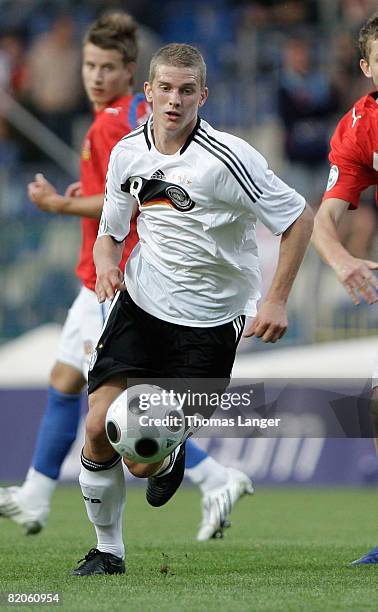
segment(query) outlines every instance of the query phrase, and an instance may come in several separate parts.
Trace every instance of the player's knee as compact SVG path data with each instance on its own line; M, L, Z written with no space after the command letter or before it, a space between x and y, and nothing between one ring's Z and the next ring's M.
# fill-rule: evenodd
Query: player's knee
M85 380L81 372L79 372L76 368L58 361L54 365L50 374L50 384L53 388L62 393L71 394L76 394L80 393L85 383Z
M104 444L108 445L108 442L105 430L105 421L103 417L94 413L89 412L86 419L86 440L90 442L92 446L93 445L98 445L100 446Z

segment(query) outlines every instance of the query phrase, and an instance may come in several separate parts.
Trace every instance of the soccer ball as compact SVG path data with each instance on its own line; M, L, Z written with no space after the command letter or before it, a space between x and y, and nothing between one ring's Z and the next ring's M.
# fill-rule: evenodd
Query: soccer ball
M169 392L156 385L141 384L126 389L110 406L107 413L105 426L108 439L113 448L122 456L134 462L141 463L152 463L162 460L174 450L182 441L185 430L185 421L184 414L176 400L172 391Z

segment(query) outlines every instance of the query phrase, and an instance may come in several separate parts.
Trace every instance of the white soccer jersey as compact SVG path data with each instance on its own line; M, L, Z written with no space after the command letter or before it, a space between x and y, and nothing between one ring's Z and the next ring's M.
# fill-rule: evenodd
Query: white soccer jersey
M278 235L285 231L303 211L305 204L304 198L284 183L268 168L266 160L246 142L232 135L215 130L207 123L199 119L195 128L181 149L172 155L164 155L156 149L151 132L152 116L146 124L121 140L113 149L109 163L105 199L99 234L112 236L115 240L122 241L128 233L131 214L136 200L140 212L137 224L139 240L126 265L125 274L126 285L133 300L144 310L162 320L189 326L209 327L227 323L242 313L250 317L256 315L256 303L260 296L260 274L255 229L257 219L261 220L273 233Z

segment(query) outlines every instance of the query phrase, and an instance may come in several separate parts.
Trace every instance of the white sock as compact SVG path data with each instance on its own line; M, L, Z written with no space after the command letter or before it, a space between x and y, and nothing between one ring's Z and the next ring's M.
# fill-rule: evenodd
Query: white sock
M228 479L228 472L226 467L216 461L211 457L207 457L194 467L186 469L186 474L194 484L198 485L203 493L206 493L225 485Z
M58 481L47 476L37 471L32 467L30 467L25 480L17 494L17 498L21 506L22 506L36 518L41 518L45 521L47 518L49 512L51 499L57 485Z
M108 552L123 558L125 553L125 549L122 536L122 519L125 502L125 479L121 460L115 466L107 470L93 471L88 470L82 464L79 480L83 495L89 520L94 524L97 537L97 549L103 552Z
M173 468L176 458L180 448L180 444L173 452L164 459L162 464L154 474L152 474L153 476L158 477L165 476L171 472Z
M97 538L97 549L103 552L108 552L120 557L124 558L125 554L125 549L122 537L122 527L123 513L122 511L117 520L112 524L107 526L95 525L95 527Z

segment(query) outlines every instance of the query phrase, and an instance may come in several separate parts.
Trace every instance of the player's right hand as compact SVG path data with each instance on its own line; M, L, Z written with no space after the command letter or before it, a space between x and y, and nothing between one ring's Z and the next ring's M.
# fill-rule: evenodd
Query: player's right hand
M378 262L350 257L335 268L336 273L338 278L349 294L352 300L356 305L360 304L361 299L366 301L370 305L378 301L378 279L373 270L378 270Z
M28 194L31 201L41 210L48 212L60 212L62 197L57 192L53 185L47 181L43 174L37 173L35 176L35 180L28 184Z
M95 290L99 303L103 303L108 299L113 300L117 291L124 291L126 288L122 271L117 267L113 267L104 272L97 272L97 277Z
M282 303L278 303L266 301L260 306L256 316L251 323L248 324L243 334L243 337L249 337L254 336L262 339L262 341L267 343L269 342L274 343L281 339L286 332L288 326L288 322L286 312L286 306Z

